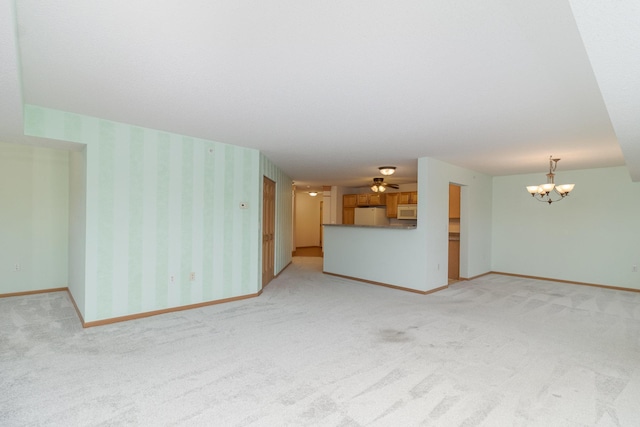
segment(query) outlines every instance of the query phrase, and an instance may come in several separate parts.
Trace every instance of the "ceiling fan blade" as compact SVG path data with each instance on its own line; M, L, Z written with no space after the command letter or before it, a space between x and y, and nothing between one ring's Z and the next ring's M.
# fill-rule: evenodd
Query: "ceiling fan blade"
M395 189L399 189L399 185L395 184L386 184L387 187Z

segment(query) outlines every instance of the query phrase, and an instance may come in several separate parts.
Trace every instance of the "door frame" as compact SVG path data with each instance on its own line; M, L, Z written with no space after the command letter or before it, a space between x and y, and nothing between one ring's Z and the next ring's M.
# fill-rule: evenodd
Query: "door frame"
M276 211L275 207L277 183L263 175L263 193L262 232L262 275L261 284L263 289L275 276L275 221Z

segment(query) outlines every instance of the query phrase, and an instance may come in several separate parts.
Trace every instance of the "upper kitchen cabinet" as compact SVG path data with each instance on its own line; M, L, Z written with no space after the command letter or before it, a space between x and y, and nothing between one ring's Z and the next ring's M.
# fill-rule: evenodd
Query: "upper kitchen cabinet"
M369 197L369 206L384 206L386 203L386 194L376 193L372 193L368 195Z
M365 193L363 194L347 194L343 195L343 217L342 224L353 224L354 218L354 209L358 207L385 206L387 202L387 194L375 193Z
M413 191L409 192L403 192L399 193L398 204L417 204L418 202L418 195L417 191Z
M460 205L461 187L457 185L451 184L449 186L449 218L456 219L460 219Z
M342 223L343 224L354 224L354 211L357 204L357 195L353 194L343 195Z
M343 195L343 207L348 208L353 208L357 206L357 199L356 194L345 194L347 195Z
M357 207L380 206L384 206L386 202L386 195L378 193L367 193L363 194L357 194Z

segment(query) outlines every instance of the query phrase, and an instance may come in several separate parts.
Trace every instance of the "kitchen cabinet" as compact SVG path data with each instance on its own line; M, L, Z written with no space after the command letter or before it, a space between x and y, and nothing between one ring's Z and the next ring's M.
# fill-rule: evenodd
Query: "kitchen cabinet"
M359 207L380 206L384 206L386 202L386 194L374 193L366 193L362 194L351 195L356 197L356 206Z
M417 204L417 190L411 192L389 193L373 193L347 194L343 195L343 224L353 224L354 214L353 208L360 207L387 206L387 218L397 218L397 208L398 204Z
M417 204L418 202L418 195L417 191L413 191L411 192L404 192L398 193L399 195L398 204Z
M343 196L342 224L354 224L354 210L357 205L357 194L347 194Z
M356 194L345 194L347 195L343 195L343 207L346 208L352 208L356 207L357 203L357 199Z
M355 212L355 208L351 207L343 207L342 225L343 224L354 224Z
M383 193L384 194L378 193L371 193L367 196L369 196L369 206L383 206L387 203L386 202L387 195Z
M390 218L396 218L397 216L397 210L399 193L390 193L386 195L386 205L387 217Z
M460 219L460 203L461 187L457 185L449 184L449 219Z
M356 195L357 199L357 206L361 207L364 206L369 206L369 195L367 194L358 194Z

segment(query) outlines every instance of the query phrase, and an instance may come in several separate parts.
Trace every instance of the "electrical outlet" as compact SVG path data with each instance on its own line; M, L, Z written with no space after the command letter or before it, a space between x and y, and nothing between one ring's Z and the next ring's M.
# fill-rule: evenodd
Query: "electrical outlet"
M637 265L633 265L632 268L632 272L638 272L638 268Z
M14 270L15 271L20 271L21 269L21 265L19 263L15 263Z
M175 277L174 275L170 275L170 278L169 279L171 284L175 283Z
M195 281L195 272L191 272L190 275L190 281Z

